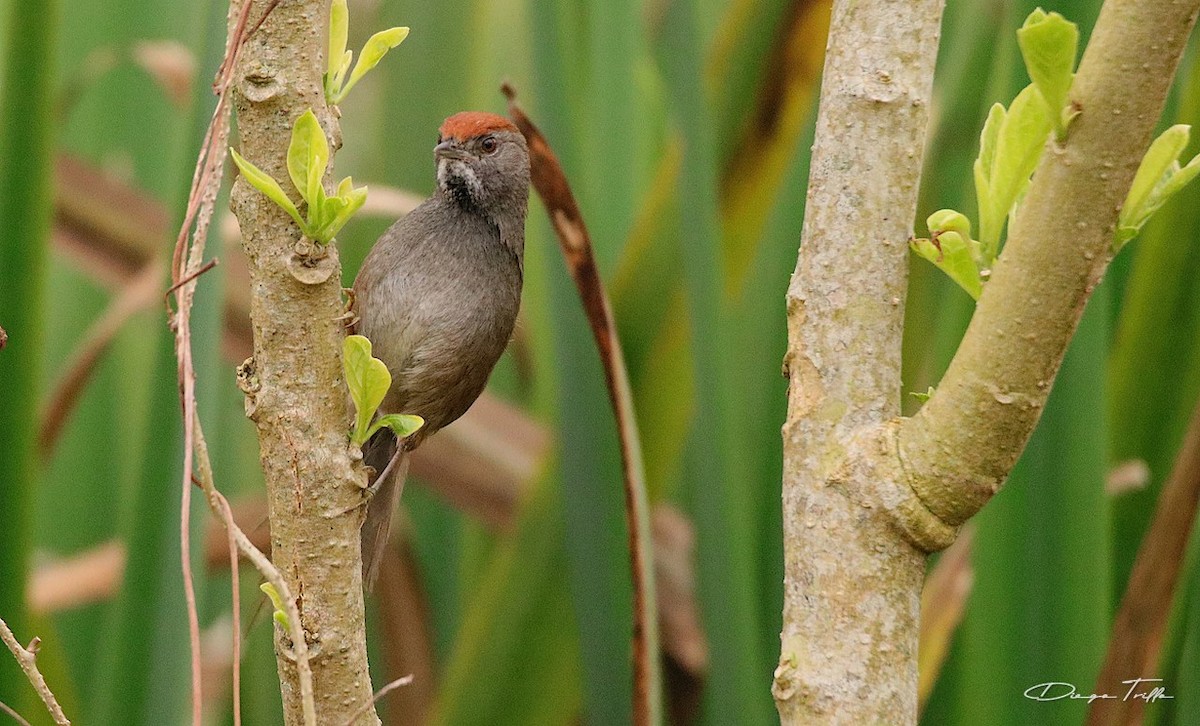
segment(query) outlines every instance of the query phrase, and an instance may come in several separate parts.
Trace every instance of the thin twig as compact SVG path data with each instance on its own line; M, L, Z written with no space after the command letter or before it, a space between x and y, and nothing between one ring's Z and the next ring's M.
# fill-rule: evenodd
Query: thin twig
M183 285L193 281L205 273L216 267L219 263L219 258L212 258L209 262L204 264L201 268L189 273L182 279L174 284L166 291L165 296L169 296L177 291Z
M207 234L220 184L227 145L230 110L228 94L238 56L246 38L247 17L252 3L246 0L232 25L216 89L218 101L205 136L195 170L185 218L178 235L172 259L172 271L176 300L176 312L173 318L185 438L180 527L182 565L192 647L193 723L200 724L200 685L199 630L190 560L190 498L193 478L198 480L208 497L210 506L230 531L239 548L275 587L284 599L300 681L305 724L315 726L316 716L308 651L295 601L279 572L234 523L227 504L215 488L206 446L196 407L194 366L191 345L190 314ZM267 6L263 19L277 4Z
M316 726L315 705L309 713L308 705L313 703L313 685L308 646L301 624L299 609L286 580L266 555L253 544L243 530L237 526L227 499L214 487L211 466L203 433L197 429L196 445L197 453L198 482L208 497L210 506L233 537L239 551L279 593L288 617L288 635L292 642L293 655L296 663L305 709L305 726Z
M350 726L384 696L388 693L397 688L408 685L414 680L411 674L395 680L378 690L374 695L371 701L361 707L357 710L346 720L345 725Z
M236 526L226 528L231 576L232 614L232 691L234 726L241 726L240 695L241 643L240 602L240 575L239 571L237 542L234 532ZM232 510L227 500L222 495L219 499L220 507L226 521L234 522Z
M59 726L70 726L70 722L63 712L59 704L36 665L36 654L40 641L36 636L27 648L20 645L12 631L4 620L0 617L0 636L13 655L47 708L55 722Z
M530 152L532 181L547 210L591 327L603 366L610 400L616 420L621 450L631 572L633 583L633 722L639 726L656 723L661 712L658 661L657 605L655 596L650 516L639 437L628 375L610 303L599 274L588 231L560 163L545 138L517 104L513 87L505 82L501 89L508 100L509 114L528 141Z
M50 459L65 423L74 409L85 386L103 355L116 336L132 316L150 307L157 297L162 269L160 261L153 260L144 264L134 278L112 301L102 315L94 321L71 356L66 372L61 376L41 412L38 433L38 448L44 463Z
M0 701L0 709L6 713L15 720L22 726L32 726L29 722L18 713L2 701Z

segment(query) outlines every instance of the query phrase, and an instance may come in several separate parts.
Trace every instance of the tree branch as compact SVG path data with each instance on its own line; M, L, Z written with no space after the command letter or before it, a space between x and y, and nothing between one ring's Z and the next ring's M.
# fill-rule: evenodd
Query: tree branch
M784 474L785 600L781 658L773 689L783 724L916 721L918 604L924 570L924 555L903 541L877 504L884 495L856 489L873 485L871 477L850 477L839 470L851 432L868 424L879 424L899 414L901 336L911 222L914 218L943 0L840 0L834 4L811 169L801 251L787 296L789 345L784 364L789 378L788 418L784 428Z
M361 710L356 724L377 724L368 672L359 538L366 480L360 461L351 458L347 437L349 415L340 354L343 337L340 263L334 245L321 249L301 237L288 215L242 180L233 189L232 206L240 224L250 275L254 355L239 370L239 383L245 393L247 415L256 423L269 503L274 562L296 595L299 615L310 649L317 723L336 723ZM242 155L278 180L289 180L285 159L294 121L310 108L332 141L331 151L341 146L338 125L326 104L322 84L329 5L325 0L299 0L280 4L246 44L234 74ZM299 673L293 648L301 646L277 633L276 648L287 725L303 723Z
M925 553L948 546L962 523L980 509L1007 477L1037 421L1060 363L1088 299L1109 263L1117 214L1145 150L1198 10L1200 0L1107 0L1070 93L1078 115L1064 141L1050 143L964 339L937 393L913 419L897 420L900 323L905 270L903 243L913 212L941 2L860 1L835 3L801 255L788 295L790 393L784 440L785 597L783 650L774 689L784 723L916 721L916 627Z
M1111 261L1113 234L1118 212L1149 142L1198 11L1200 0L1109 0L1104 5L1072 87L1070 100L1081 112L1071 125L1066 142L1049 144L963 340L936 393L916 415L900 427L897 445L911 486L928 509L949 526L957 526L978 511L1003 483L1036 425L1065 352L1091 294Z

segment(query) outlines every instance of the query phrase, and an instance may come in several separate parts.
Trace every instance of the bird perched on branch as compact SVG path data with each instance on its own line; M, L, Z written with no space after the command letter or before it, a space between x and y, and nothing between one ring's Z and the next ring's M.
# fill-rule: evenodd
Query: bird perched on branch
M407 455L427 437L462 416L482 392L492 370L511 337L519 307L523 274L524 227L529 195L530 165L526 141L516 127L504 117L482 112L462 112L444 120L434 152L437 168L437 188L432 196L392 226L378 240L364 262L354 283L354 308L359 318L358 331L372 341L373 354L386 364L394 381L378 413L416 414L424 418L425 426L401 443L385 426L364 446L364 460L379 476L362 531L364 579L368 587L374 582L407 471Z

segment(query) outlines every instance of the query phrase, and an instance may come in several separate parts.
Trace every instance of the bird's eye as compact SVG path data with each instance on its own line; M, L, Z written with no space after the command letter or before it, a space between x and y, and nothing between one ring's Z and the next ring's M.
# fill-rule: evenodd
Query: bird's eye
M492 136L486 136L481 140L480 145L481 148L485 153L490 154L495 153L498 148L499 144L496 138Z

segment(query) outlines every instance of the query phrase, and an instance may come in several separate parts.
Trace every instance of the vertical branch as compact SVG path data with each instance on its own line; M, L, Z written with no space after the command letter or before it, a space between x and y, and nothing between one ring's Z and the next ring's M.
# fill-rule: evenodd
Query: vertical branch
M916 721L918 603L924 569L924 554L904 540L861 486L871 485L867 476L852 481L841 468L851 433L863 426L881 423L899 414L901 339L909 238L915 212L943 0L837 0L833 9L799 260L787 294L789 345L785 363L790 385L787 422L784 427L783 505L785 560L785 595L782 652L773 690L783 723Z
M301 237L287 214L241 180L233 189L232 205L240 223L251 281L251 315L254 338L254 354L239 370L239 383L246 395L247 415L256 423L270 510L273 560L294 593L302 627L310 651L317 723L336 723L357 712L356 724L376 724L367 662L359 537L365 476L358 462L351 458L346 433L350 419L341 368L342 312L340 265L335 246L319 247ZM295 119L311 108L331 140L332 151L341 146L338 125L326 104L322 84L328 13L328 0L298 0L280 4L247 41L233 75L242 154L271 176L287 182L286 151ZM287 724L302 723L302 698L296 656L301 644L278 632L275 645Z
M1064 139L1051 139L958 352L933 398L911 419L896 421L904 238L911 221L941 2L836 2L803 244L788 298L790 395L785 440L784 494L786 574L783 650L774 690L784 723L915 721L917 603L926 552L944 547L1002 484L1031 434L1085 305L1111 258L1114 223L1156 122L1200 5L1200 0L1107 0L1069 94L1078 115Z

